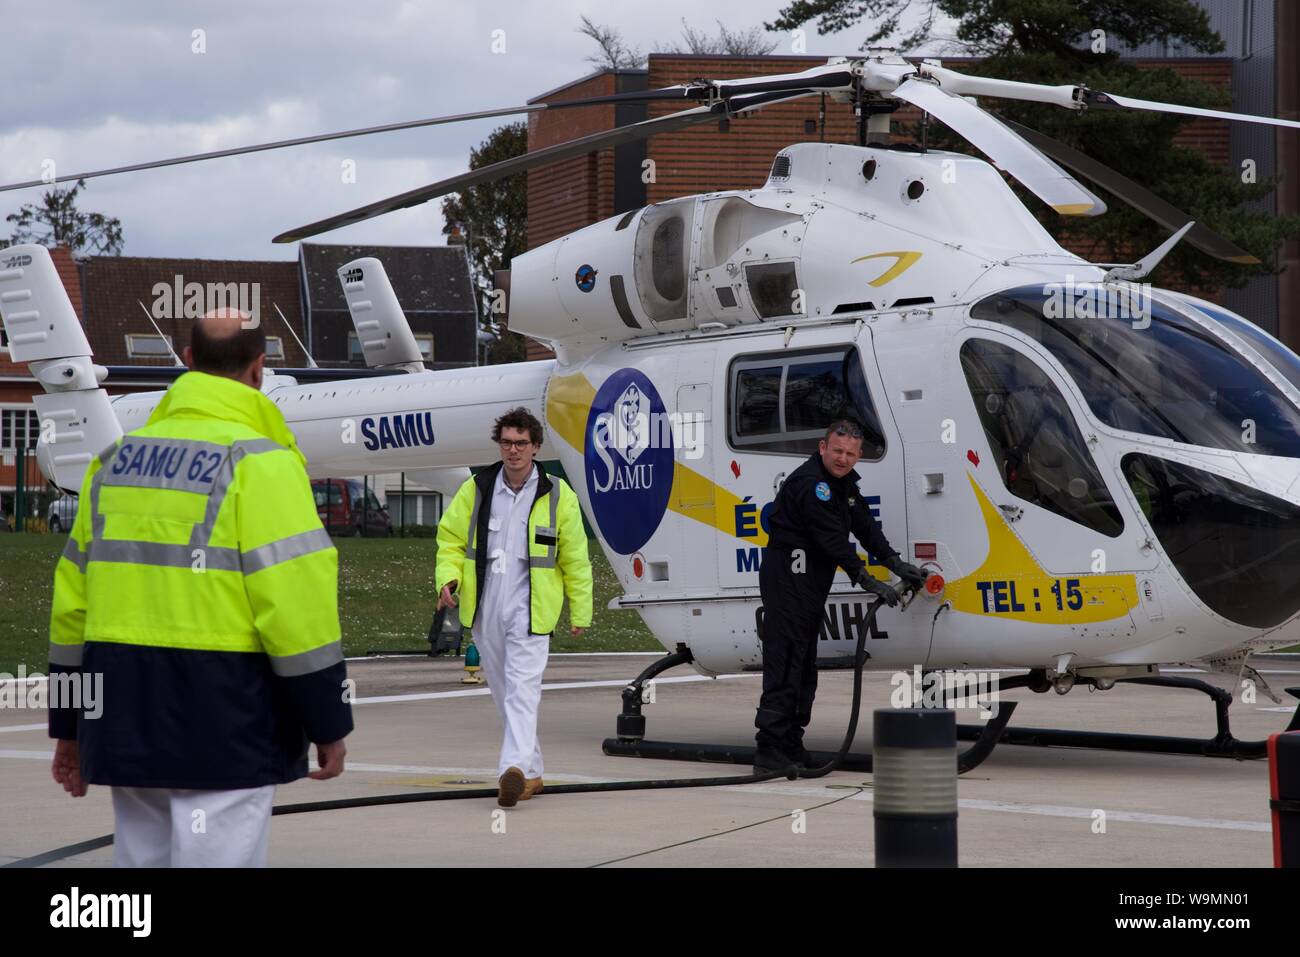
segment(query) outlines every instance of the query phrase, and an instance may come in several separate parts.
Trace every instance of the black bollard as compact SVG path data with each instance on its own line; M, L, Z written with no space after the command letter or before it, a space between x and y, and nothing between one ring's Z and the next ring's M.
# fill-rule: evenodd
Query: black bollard
M1268 740L1273 841L1275 868L1300 868L1300 731L1273 734Z
M957 844L957 759L955 711L944 709L889 709L877 709L874 714L873 758L875 841L875 863L877 867L956 867L958 863Z

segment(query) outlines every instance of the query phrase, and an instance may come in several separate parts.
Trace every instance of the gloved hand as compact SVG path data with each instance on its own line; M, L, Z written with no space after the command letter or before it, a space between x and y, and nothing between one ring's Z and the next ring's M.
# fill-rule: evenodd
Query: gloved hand
M927 573L922 569L904 561L897 555L884 562L885 566L896 574L910 587L917 590L923 587L928 577Z
M858 576L857 583L867 592L873 595L891 607L897 606L900 602L900 597L894 588L871 575L868 569L864 566Z

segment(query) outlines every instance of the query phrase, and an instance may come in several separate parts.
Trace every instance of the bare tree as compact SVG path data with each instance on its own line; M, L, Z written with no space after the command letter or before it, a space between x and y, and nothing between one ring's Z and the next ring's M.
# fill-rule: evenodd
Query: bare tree
M672 54L759 56L770 54L780 43L768 39L762 26L732 30L717 20L718 31L715 36L693 27L682 18L682 42L672 42L658 46L660 52ZM646 64L646 57L639 48L628 45L617 28L595 23L584 15L578 32L594 40L599 46L599 53L588 56L585 60L599 68L626 69L643 68Z
M587 61L599 68L624 69L635 69L643 67L646 61L639 48L628 46L624 41L620 31L613 27L595 23L583 14L579 32L595 41L600 46L600 52L586 57Z
M24 204L17 213L8 215L5 220L15 225L11 239L13 244L36 243L48 246L68 246L75 252L87 252L106 255L120 255L123 247L123 239L120 219L99 213L83 213L76 208L77 195L86 185L84 179L79 179L72 188L62 189L56 186L43 194L39 203Z
M662 52L668 53L706 55L763 56L771 53L778 45L779 41L769 41L762 27L752 27L746 30L730 30L720 20L716 22L719 30L716 36L710 36L703 31L692 27L682 18L684 47L674 43L663 47Z

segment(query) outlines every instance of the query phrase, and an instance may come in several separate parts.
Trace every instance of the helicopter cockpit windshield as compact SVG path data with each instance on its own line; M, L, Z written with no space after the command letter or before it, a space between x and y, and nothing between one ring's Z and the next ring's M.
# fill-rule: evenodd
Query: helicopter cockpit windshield
M1044 347L1074 380L1093 414L1108 426L1144 436L1235 452L1300 458L1300 406L1263 369L1272 366L1281 381L1300 387L1300 358L1244 319L1211 304L1174 295L1135 293L1117 305L1113 287L1075 286L1065 295L1050 286L1021 287L988 297L971 309L972 318L1011 327ZM1120 468L1144 516L1180 575L1207 606L1231 621L1258 628L1278 626L1300 610L1300 579L1293 573L1300 560L1300 508L1250 485L1153 453L1150 447L1123 453ZM1225 328L1248 345L1246 349L1223 333Z
M1093 284L1070 287L1065 296L1052 287L1022 287L987 298L972 308L972 318L1009 326L1043 345L1062 365L1079 388L1093 413L1104 423L1118 429L1194 445L1255 454L1300 457L1300 408L1232 343L1212 330L1212 323L1200 324L1157 296L1135 293L1117 309L1113 291Z

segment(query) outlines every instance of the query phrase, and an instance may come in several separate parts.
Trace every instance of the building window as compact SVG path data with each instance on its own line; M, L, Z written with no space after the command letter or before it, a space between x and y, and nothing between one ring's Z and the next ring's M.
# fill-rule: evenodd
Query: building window
M433 526L439 523L442 513L442 498L441 493L407 490L403 497L399 489L388 489L387 497L389 514L394 527L417 525Z
M161 337L157 335L127 334L126 341L128 356L132 358L170 358L172 354L171 337Z
M360 340L356 333L348 333L348 361L363 363L365 362L364 352Z
M281 360L285 359L282 339L279 337L266 337L266 358L270 360Z
M434 338L432 333L415 333L415 339L420 351L421 359L425 361L433 361L434 357Z
M22 442L27 449L34 449L39 437L39 422L38 413L32 407L7 407L0 410L0 450L12 452L16 450L17 442Z

